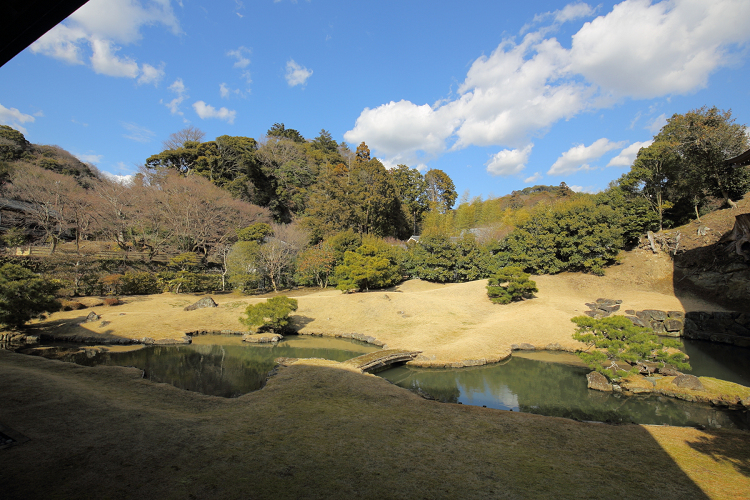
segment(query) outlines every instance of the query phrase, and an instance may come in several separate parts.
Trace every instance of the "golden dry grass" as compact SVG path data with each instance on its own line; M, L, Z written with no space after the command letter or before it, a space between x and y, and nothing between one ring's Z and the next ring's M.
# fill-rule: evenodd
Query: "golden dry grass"
M512 344L528 343L542 348L554 343L572 351L581 345L571 338L574 326L569 319L586 311L585 303L603 297L623 300L622 309L703 310L722 310L715 306L691 297L676 297L672 289L671 263L666 256L637 251L624 254L622 263L609 269L605 277L574 273L535 277L539 291L536 298L504 306L491 303L486 296L486 281L440 285L413 279L386 291L346 294L333 290L293 291L288 294L298 299L299 308L293 317L293 324L300 332L330 335L358 333L375 337L390 348L421 351L429 363L438 364L472 359L501 360L510 354ZM184 307L198 300L198 296L183 294L163 294L149 297L125 297L122 305L56 313L47 320L35 325L37 329L62 335L117 336L138 339L144 337L159 339L181 337L185 332L199 330L219 331L226 330L240 331L246 328L237 320L248 304L262 302L265 298L226 294L212 296L220 307L184 312ZM92 309L102 316L100 321L78 325Z

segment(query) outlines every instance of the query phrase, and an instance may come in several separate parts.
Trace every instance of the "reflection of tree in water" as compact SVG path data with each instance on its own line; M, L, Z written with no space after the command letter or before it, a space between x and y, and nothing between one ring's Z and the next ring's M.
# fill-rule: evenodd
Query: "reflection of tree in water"
M354 344L351 351L339 349L287 347L282 343L277 345L204 345L154 346L127 352L105 352L94 355L91 349L81 352L76 348L63 350L69 353L38 353L48 356L53 356L87 366L102 365L134 366L145 371L145 377L153 381L168 383L183 389L224 397L235 397L261 388L275 365L274 360L279 357L321 358L343 361L362 354Z
M398 368L379 374L400 386L430 395L443 402L457 402L461 399L480 400L497 408L512 408L508 395L512 393L520 411L576 419L628 423L633 422L640 423L682 425L698 425L748 428L747 414L717 410L708 406L684 402L670 398L650 396L625 396L589 390L585 379L586 368L513 357L507 364L450 370Z

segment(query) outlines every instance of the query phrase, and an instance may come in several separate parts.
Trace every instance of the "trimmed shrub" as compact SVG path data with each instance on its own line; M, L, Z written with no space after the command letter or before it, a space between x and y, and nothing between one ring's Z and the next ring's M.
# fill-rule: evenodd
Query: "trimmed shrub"
M528 279L530 275L526 273L519 267L505 267L498 271L493 276L489 278L487 287L487 295L493 303L508 304L512 301L518 301L523 299L532 298L534 293L538 292L535 282Z
M104 299L104 305L109 306L113 306L121 304L120 300L118 298L114 297L108 297Z
M675 339L667 338L659 339L652 329L635 326L630 320L623 316L613 316L599 319L595 319L588 316L578 316L571 319L577 326L572 338L588 345L591 351L578 353L579 357L593 369L602 373L610 379L616 379L627 374L624 370L612 371L608 368L618 361L624 361L632 364L644 361L655 362L662 366L667 362L682 371L691 369L683 353L669 353L666 348L678 348L683 345ZM631 371L637 372L637 367Z
M240 317L240 322L257 331L261 329L280 330L287 326L289 321L289 315L298 309L298 303L296 299L292 299L285 296L278 296L269 299L265 302L253 305L248 305L245 311L245 317Z
M45 312L53 312L59 310L60 306L54 295L55 291L59 288L59 284L42 278L25 268L12 264L5 264L0 269L0 325L9 328L16 329L20 328L28 321L33 318L42 316Z

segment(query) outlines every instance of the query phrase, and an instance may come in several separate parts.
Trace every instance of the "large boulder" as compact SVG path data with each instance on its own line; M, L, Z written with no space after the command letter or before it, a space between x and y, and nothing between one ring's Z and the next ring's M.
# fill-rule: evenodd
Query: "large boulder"
M187 311L197 310L197 309L213 307L217 307L216 302L210 297L204 297L195 303L185 307L184 310Z
M679 319L671 319L671 318L664 321L664 327L667 332L678 332L683 330L684 326L683 322Z
M693 375L685 374L681 374L673 379L672 383L678 387L685 389L701 391L705 390L699 378Z
M591 389L606 392L612 392L613 390L612 385L604 375L596 371L593 371L587 374L588 389Z
M667 318L667 313L663 311L659 310L644 310L643 312L649 315L653 320L662 321L666 320Z

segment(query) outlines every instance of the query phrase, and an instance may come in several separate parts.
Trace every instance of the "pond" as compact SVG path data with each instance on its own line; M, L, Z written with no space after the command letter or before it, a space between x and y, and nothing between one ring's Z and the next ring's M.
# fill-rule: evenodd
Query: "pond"
M115 350L100 352L90 346L84 348L61 343L53 345L54 349L24 348L20 352L56 358L88 366L101 365L134 366L145 371L144 377L155 382L169 383L179 388L222 397L235 397L261 388L275 365L274 360L280 357L305 358L320 358L343 361L381 348L354 340L303 336L292 336L277 344L251 344L242 342L241 336L206 335L193 337L193 344L173 346L152 346L139 348L135 346L122 352Z
M569 418L586 421L599 421L615 423L632 423L660 425L721 427L749 429L748 412L725 410L660 396L626 396L587 389L586 374L590 371L574 354L538 351L532 352L516 351L510 360L496 364L472 368L452 369L424 369L401 366L384 371L378 374L392 383L440 401ZM706 368L707 363L698 363L706 376L717 376ZM743 380L745 372L738 377L734 371L735 379Z
M589 371L574 354L539 351L516 351L511 359L497 364L457 369L424 369L399 366L377 374L395 384L435 400L590 421L691 426L722 427L748 429L750 424L747 411L730 411L659 396L625 396L588 390L585 375ZM90 366L102 364L139 367L148 380L173 384L180 388L223 397L235 397L261 388L274 367L274 360L279 357L320 358L343 361L380 348L353 340L325 337L289 336L278 344L244 344L239 336L195 336L191 345L124 348L126 352L101 352L94 348L59 344L53 348L24 348L21 352L43 355ZM750 350L700 341L685 341L685 350L691 358L694 375L715 377L750 386Z

